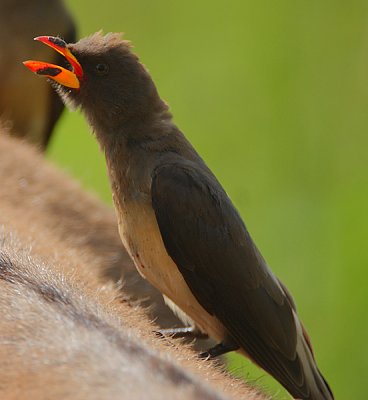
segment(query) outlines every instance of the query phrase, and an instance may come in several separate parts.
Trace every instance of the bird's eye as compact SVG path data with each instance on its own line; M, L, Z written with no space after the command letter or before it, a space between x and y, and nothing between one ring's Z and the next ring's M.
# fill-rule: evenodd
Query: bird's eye
M109 66L108 65L103 63L100 63L96 65L95 70L98 75L105 75L107 74L109 70Z

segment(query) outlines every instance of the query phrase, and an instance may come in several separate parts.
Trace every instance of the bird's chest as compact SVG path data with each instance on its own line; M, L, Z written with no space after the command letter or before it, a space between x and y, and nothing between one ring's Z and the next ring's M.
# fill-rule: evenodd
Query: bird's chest
M123 191L113 191L113 197L118 218L119 234L126 249L133 260L139 273L161 292L164 296L173 302L203 330L215 338L224 338L223 328L216 318L208 314L198 302L185 281L179 269L167 252L165 247L151 202L150 196L146 190L136 190Z
M150 158L143 154L139 157L134 153L126 151L125 156L122 160L116 160L112 157L107 157L108 170L113 194L113 199L118 220L119 234L126 249L140 274L164 294L171 297L175 294L175 279L183 279L175 264L166 251L151 202L151 172L155 167L154 163ZM142 166L142 158L146 164Z
M120 236L124 245L134 262L136 267L142 276L163 293L170 297L176 297L176 292L177 282L183 279L175 264L167 253L161 237L154 212L150 203L144 194L140 195L138 193L135 197L114 199L117 212Z

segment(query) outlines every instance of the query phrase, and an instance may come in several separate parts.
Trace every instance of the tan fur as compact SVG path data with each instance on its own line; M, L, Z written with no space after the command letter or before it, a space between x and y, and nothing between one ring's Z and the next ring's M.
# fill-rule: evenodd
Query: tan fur
M130 399L198 399L236 398L241 399L265 399L238 380L229 377L211 362L198 360L196 354L178 341L158 339L152 332L156 327L146 318L144 310L127 301L122 301L109 277L123 275L125 279L121 294L123 298L146 294L156 310L163 306L161 296L138 276L121 245L113 212L83 191L73 182L43 160L34 150L0 133L0 312L0 357L2 361L0 376L0 399L7 399ZM159 315L166 322L174 318L166 310L167 316ZM104 265L111 271L101 279Z
M9 226L12 230L21 231L26 228L30 235L37 238L40 228L44 230L45 236L54 237L66 243L70 251L78 251L82 247L83 267L93 275L117 282L124 287L124 296L131 301L142 300L144 306L150 306L150 314L162 327L169 327L179 322L165 305L160 293L140 277L122 245L119 237L116 219L113 210L103 205L92 195L81 191L80 186L46 163L36 151L4 137L4 132L0 132L0 170L1 174L0 197L2 211L0 215L0 223ZM49 245L47 241L37 243L37 251L50 251Z

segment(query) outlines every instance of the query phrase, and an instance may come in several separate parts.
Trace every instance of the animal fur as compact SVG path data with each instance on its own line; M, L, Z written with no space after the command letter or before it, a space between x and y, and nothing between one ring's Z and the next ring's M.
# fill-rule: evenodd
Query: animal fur
M235 378L230 377L212 362L199 360L191 349L177 341L159 339L151 332L158 328L150 320L155 315L162 326L176 320L164 305L158 293L139 277L120 243L113 212L90 195L82 191L78 185L46 162L34 149L0 133L0 310L0 355L2 362L0 377L0 398L5 399L107 399L161 399L221 399L230 398L260 400L266 398ZM146 298L144 305L152 305L147 319L147 310L135 302L142 297ZM122 288L118 291L111 276L122 280Z

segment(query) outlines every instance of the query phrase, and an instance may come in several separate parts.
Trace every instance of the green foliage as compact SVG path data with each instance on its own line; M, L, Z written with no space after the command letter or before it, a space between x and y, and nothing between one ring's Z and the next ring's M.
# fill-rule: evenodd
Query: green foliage
M297 2L290 0L254 2L235 0L226 3L218 1L193 1L145 0L123 1L69 0L69 5L79 22L81 37L97 30L126 32L126 38L132 40L141 59L149 68L162 96L170 104L177 123L214 171L239 209L258 246L274 271L287 285L294 296L301 316L311 336L319 364L339 400L364 398L368 390L368 381L362 377L368 369L367 267L368 203L367 155L368 97L368 3L363 1L344 1ZM48 156L67 169L87 187L94 189L106 202L111 199L103 158L81 115L67 111L59 125ZM238 357L232 356L230 368L284 398L278 386L265 374Z

